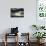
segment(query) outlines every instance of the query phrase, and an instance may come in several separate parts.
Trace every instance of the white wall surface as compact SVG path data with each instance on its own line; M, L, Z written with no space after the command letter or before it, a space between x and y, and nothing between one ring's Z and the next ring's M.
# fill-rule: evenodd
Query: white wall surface
M32 35L32 31L33 32L31 28L29 27L33 24L36 24L36 0L0 0L0 34L3 34L5 32L10 32L9 28L13 27L17 27L15 26L19 27L19 32L30 32L30 35ZM24 18L11 18L10 15L10 8L24 8Z

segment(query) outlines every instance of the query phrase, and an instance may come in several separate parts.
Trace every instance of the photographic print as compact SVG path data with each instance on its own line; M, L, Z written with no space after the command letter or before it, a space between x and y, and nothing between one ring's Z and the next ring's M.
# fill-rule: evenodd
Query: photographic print
M24 17L24 8L11 8L11 17Z

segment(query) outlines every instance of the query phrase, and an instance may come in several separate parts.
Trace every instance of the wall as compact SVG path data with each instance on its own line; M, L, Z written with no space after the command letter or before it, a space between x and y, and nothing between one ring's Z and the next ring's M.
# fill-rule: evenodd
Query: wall
M0 0L0 34L3 34L5 32L10 32L9 28L13 27L17 27L15 26L19 27L19 32L30 32L30 35L32 35L32 31L33 32L30 26L33 24L36 24L36 0ZM10 15L10 8L24 8L24 18L11 18Z

